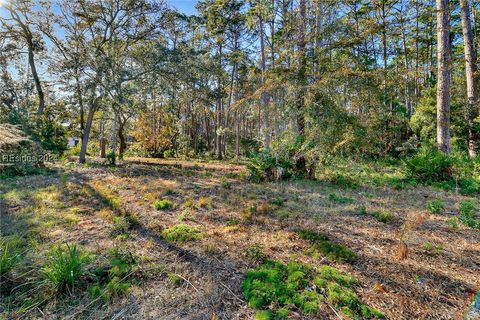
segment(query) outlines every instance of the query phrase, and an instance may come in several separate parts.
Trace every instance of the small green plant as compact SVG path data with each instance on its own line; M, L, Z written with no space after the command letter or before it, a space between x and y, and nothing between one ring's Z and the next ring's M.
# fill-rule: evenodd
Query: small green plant
M452 217L447 220L447 224L451 227L450 228L454 229L458 229L459 227L459 219L456 217Z
M0 244L0 277L4 276L6 274L13 269L14 266L18 260L19 256L9 245L8 243L4 242Z
M189 208L185 208L180 214L178 217L179 220L182 221L190 221L194 220L194 218L193 211Z
M232 186L232 183L228 181L226 181L223 177L221 180L221 186L223 189L230 190Z
M350 204L355 203L355 200L351 198L345 197L340 196L334 193L330 193L332 194L329 194L328 199L333 202L341 204Z
M428 242L424 244L424 249L428 254L432 255L436 255L440 254L443 250L444 249L443 244L439 243L432 243Z
M307 240L313 242L324 241L328 240L328 236L314 230L308 229L301 229L296 231L296 232L300 239Z
M307 240L313 243L315 245L306 252L315 257L320 253L325 256L332 260L340 262L353 262L357 259L357 255L350 249L342 245L334 243L329 241L327 236L323 234L313 230L306 229L297 230L297 235L302 239Z
M444 204L442 200L438 199L434 199L427 202L427 209L433 214L439 214L444 211Z
M240 220L236 218L232 219L228 221L227 221L226 225L229 226L234 226L240 224Z
M384 223L388 223L389 221L393 220L394 216L392 213L384 210L380 210L380 211L375 212L372 214L375 219L379 221Z
M88 257L80 251L75 244L73 245L68 245L65 247L57 247L51 252L47 262L42 270L43 277L51 284L58 293L73 290L84 272L84 267Z
M169 272L168 274L167 272L167 276L174 286L179 286L184 283L184 279L178 275L179 274Z
M366 215L367 213L367 209L365 205L360 205L357 209L358 214L362 215Z
M169 188L165 190L164 193L165 196L174 195L176 193L175 190Z
M197 228L184 224L178 224L166 229L162 233L163 237L168 240L171 241L183 243L185 242L197 240L201 238L201 232Z
M280 207L284 205L284 199L281 198L281 197L277 197L275 198L271 201L272 203L273 204Z
M197 201L197 207L200 208L206 208L211 209L212 207L212 198L208 197L200 197Z
M112 224L110 232L111 236L115 237L124 234L128 233L128 231L131 227L129 222L127 218L123 216L115 216L114 218L113 216Z
M170 201L166 199L162 199L155 202L154 205L155 209L160 210L168 210L172 208L173 207L173 203Z
M477 210L476 206L472 201L466 200L464 200L460 202L460 211L459 209L460 214L459 218L462 223L467 226L471 228L473 228L480 229L480 220L478 219L476 214Z
M264 252L264 246L260 244L255 244L248 247L247 246L246 253L246 257L251 260L255 262L257 262L265 260L266 256L266 254Z

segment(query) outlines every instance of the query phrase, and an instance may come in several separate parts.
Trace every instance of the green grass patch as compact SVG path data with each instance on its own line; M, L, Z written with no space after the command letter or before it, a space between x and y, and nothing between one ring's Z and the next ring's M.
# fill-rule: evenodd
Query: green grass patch
M332 267L324 266L318 270L308 265L295 262L291 262L287 265L275 261L267 260L261 265L247 272L243 286L244 296L249 305L258 310L256 319L282 319L288 317L290 312L299 312L305 315L319 315L321 303L327 300L346 315L354 319L384 318L382 313L363 304L353 289L353 287L357 282L354 278Z
M380 222L387 223L392 220L393 220L394 216L392 213L384 210L380 210L373 213L372 214L373 217Z
M155 209L160 210L168 210L172 208L173 207L173 203L170 201L166 199L162 199L155 202L154 205Z
M202 235L199 229L190 226L185 224L178 224L164 230L162 234L164 238L170 241L183 243L185 242L199 240Z
M336 203L341 204L350 204L355 203L355 199L340 196L334 193L330 193L328 197L329 200Z
M302 239L309 241L314 244L307 252L307 254L315 258L319 258L321 255L338 262L347 262L351 263L355 261L358 257L356 253L350 249L345 246L329 241L327 236L321 233L314 230L306 229L297 230L297 235Z

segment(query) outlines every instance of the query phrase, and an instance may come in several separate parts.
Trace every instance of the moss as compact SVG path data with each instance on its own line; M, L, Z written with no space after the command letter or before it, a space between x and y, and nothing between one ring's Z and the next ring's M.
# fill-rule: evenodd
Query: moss
M319 271L308 265L296 262L291 262L287 265L275 261L267 260L266 262L247 272L243 286L244 297L250 306L260 311L256 314L268 315L276 319L285 319L291 310L305 314L316 314L320 313L321 302L327 299L339 309L343 308L346 315L350 315L352 319L380 317L378 311L362 304L352 288L357 282L354 278L332 267L323 266Z
M168 240L183 243L185 242L197 240L201 238L201 232L197 228L193 227L183 224L178 224L166 229L162 233L163 237Z

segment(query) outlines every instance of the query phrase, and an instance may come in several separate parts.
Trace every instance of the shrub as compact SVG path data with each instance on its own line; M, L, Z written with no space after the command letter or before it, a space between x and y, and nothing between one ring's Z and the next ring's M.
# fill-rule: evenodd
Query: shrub
M423 147L417 154L405 161L408 176L414 179L424 182L447 181L451 179L453 175L454 158L439 151L435 148L431 147Z
M155 202L154 205L155 209L160 210L168 210L172 208L173 207L173 203L170 201L166 199L162 199Z
M392 220L393 220L394 216L393 214L387 211L381 210L382 211L378 211L372 214L375 219L381 222L386 223Z
M480 220L477 218L476 213L477 209L475 205L472 201L465 200L460 202L460 216L459 218L462 223L469 227L473 228L480 229Z
M111 151L106 154L106 158L110 166L111 165L115 165L116 161L116 155L114 151Z
M78 250L76 245L68 245L65 247L57 247L51 252L47 262L43 268L42 273L45 279L51 284L57 292L64 292L67 290L72 290L78 282L84 271L84 266L88 258L79 250Z
M328 299L335 307L340 308L344 314L353 318L384 318L382 313L363 304L351 287L356 284L356 280L332 267L324 266L319 270L315 270L311 266L295 262L291 262L287 265L275 261L267 260L256 268L248 271L242 286L245 298L249 305L258 310L257 314L268 315L267 319L284 318L288 316L291 309L306 314L318 314L321 302Z
M201 232L197 228L193 227L183 224L178 224L166 229L162 233L163 237L168 240L171 241L183 243L185 242L197 240L201 238Z
M248 174L248 180L258 183L264 181L287 179L293 176L294 172L294 168L292 160L288 154L283 154L279 152L274 155L271 149L262 149L262 150L249 159L247 166Z
M428 202L427 203L427 209L433 214L440 214L444 209L444 205L443 201L438 199L435 199Z

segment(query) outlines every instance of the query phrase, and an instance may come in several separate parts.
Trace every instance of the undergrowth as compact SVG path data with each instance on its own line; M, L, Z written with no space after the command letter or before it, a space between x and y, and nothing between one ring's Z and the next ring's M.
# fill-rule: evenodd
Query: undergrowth
M288 266L276 261L267 260L266 262L247 272L243 286L244 296L249 305L258 310L257 319L286 319L290 313L297 312L313 315L320 315L320 311L325 302L330 303L345 315L353 319L361 319L384 318L383 314L379 311L363 304L353 289L357 281L353 278L332 267L323 266L318 270L309 265L291 261Z
M197 240L201 238L201 234L200 230L194 227L184 224L178 224L166 229L162 232L164 238L170 241L183 243L185 242Z

